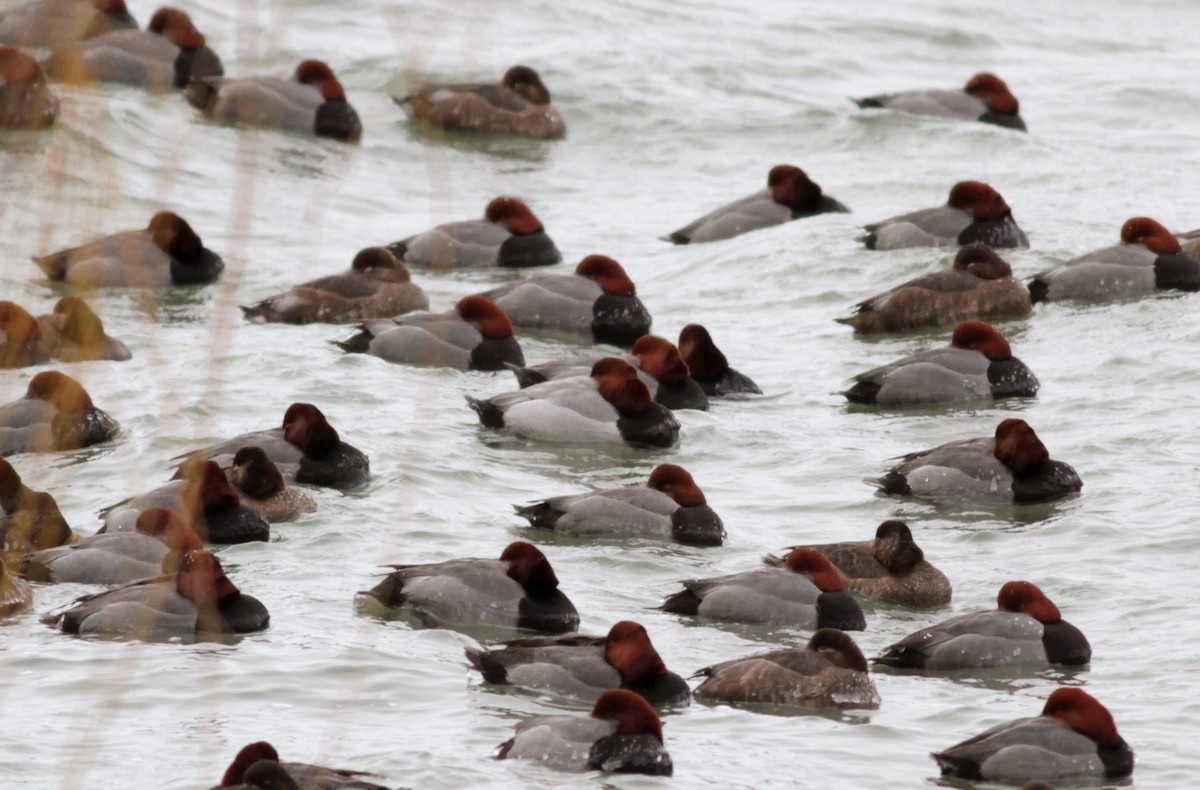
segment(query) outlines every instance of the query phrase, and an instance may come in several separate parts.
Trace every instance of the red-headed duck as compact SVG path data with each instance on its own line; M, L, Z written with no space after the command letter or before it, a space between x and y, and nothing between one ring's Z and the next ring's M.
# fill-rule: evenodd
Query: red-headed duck
M51 354L56 358L65 362L100 360L122 361L129 360L132 356L127 346L121 341L106 334L102 321L84 300L74 296L67 296L59 300L55 305L52 312L38 317L37 321L43 340Z
M386 787L368 780L376 775L365 772L329 768L322 766L291 762L281 762L276 750L269 742L262 741L249 744L241 749L225 772L219 785L215 786L212 790L224 788L259 788L263 790L390 790Z
M652 318L636 294L636 287L619 263L607 256L589 255L579 263L573 275L542 274L517 282L510 283L485 293L502 308L516 326L526 329L550 330L585 337L598 343L607 343L628 348L639 338L649 332Z
M938 499L963 498L1024 503L1052 501L1080 491L1083 484L1071 465L1050 459L1048 451L1033 430L1024 420L1010 418L999 423L993 436L956 441L907 455L883 477L864 481L887 494Z
M490 649L467 647L465 653L472 666L481 672L487 683L515 686L541 693L593 702L607 689L619 687L636 692L656 707L684 705L690 702L691 694L686 682L678 675L667 670L643 626L630 620L614 624L606 637L570 636L529 638L511 641Z
M1010 208L1001 195L989 185L978 181L962 181L952 186L946 205L904 214L864 226L867 233L860 237L868 249L887 250L914 247L937 247L960 246L973 242L982 242L994 248L1028 248L1028 239L1016 223Z
M999 725L940 752L932 753L943 775L972 780L1016 784L1033 779L1050 780L1089 778L1117 779L1131 775L1134 767L1134 753L1118 732L1111 713L1091 695L1079 688L1059 688L1050 694L1040 716L1018 719Z
M1019 103L1004 81L992 73L980 72L971 77L962 90L924 90L885 94L854 100L861 108L884 108L914 114L982 122L1027 132L1025 123L1019 114Z
M137 29L137 22L129 13L123 0L34 0L25 4L12 7L0 15L0 42L28 47L47 47L103 34L113 30Z
M706 328L698 324L688 324L680 332L678 348L689 368L692 378L699 383L706 394L711 397L745 394L762 394L761 389L748 377L730 367L726 357L715 344Z
M856 304L852 317L835 319L854 327L855 331L864 334L901 331L952 324L971 319L993 319L1028 316L1033 310L1029 289L1013 276L1011 266L983 242L972 242L962 247L956 255L951 268L916 278Z
M525 506L514 506L516 513L529 521L532 527L554 530L564 535L630 537L669 539L686 545L720 546L725 536L723 522L707 503L703 492L684 468L673 464L662 464L654 468L645 486L629 486L571 495L557 496Z
M364 322L356 334L344 341L334 341L335 345L350 353L364 353L381 358L394 364L408 364L454 368L461 370L500 371L507 365L524 365L524 354L514 334L512 323L502 309L489 299L481 296L468 296L459 300L452 311L445 313L413 313L395 318Z
M10 301L0 301L0 369L8 369L43 364L51 360L50 349L46 343L38 321L22 307Z
M536 440L596 443L621 442L637 447L669 448L678 441L680 425L669 409L653 402L649 392L633 367L620 358L608 357L595 362L590 376L561 379L502 394L483 400L466 397L484 426L514 433L521 437Z
M1094 251L1039 273L1028 283L1033 302L1068 300L1102 300L1137 296L1159 290L1200 291L1200 261L1182 252L1179 240L1161 224L1149 217L1135 217L1126 221L1121 229L1120 244Z
M813 548L799 548L790 552L779 567L766 567L715 578L683 581L684 590L670 596L658 609L682 615L696 615L714 620L810 630L827 627L848 630L865 630L866 624L861 607L847 590L845 583L830 561Z
M33 56L14 46L0 45L0 129L40 129L52 126L56 121L59 110L59 102L48 86L45 73ZM0 18L0 28L4 24Z
M543 225L526 203L516 198L503 196L492 199L487 205L482 219L451 222L389 245L387 249L407 264L442 269L489 267L519 268L552 265L561 262L562 258L552 239L546 234Z
M0 549L19 560L28 552L64 545L77 538L61 513L54 498L48 493L35 491L25 486L19 474L6 459L0 456Z
M95 407L88 393L79 382L57 371L43 371L32 378L22 399L0 406L0 455L7 456L28 452L48 452L78 449L113 440L120 429L119 424L106 413Z
M673 764L663 745L661 721L652 706L638 694L624 689L610 689L600 696L588 718L566 715L534 717L517 725L514 737L500 746L497 759L534 759L558 770L585 771L596 770L617 773L637 773L658 776L672 776Z
M534 69L519 65L508 69L499 83L436 84L423 86L415 94L393 98L410 118L435 128L496 135L512 135L543 139L557 139L565 136L565 122L551 103L550 93Z
M312 496L296 487L288 485L278 468L260 447L248 446L237 450L227 474L228 480L237 491L243 504L256 511L271 523L291 521L306 513L315 512L317 508L316 500Z
M380 247L369 247L357 253L348 271L310 281L294 287L284 293L269 297L253 305L240 308L251 321L302 324L318 322L327 323L347 323L364 320L388 318L412 311L429 309L429 301L423 290L411 281L408 269L390 251Z
M202 240L185 220L176 214L164 211L154 215L145 230L127 231L99 238L76 247L32 258L50 280L85 288L108 286L147 287L206 284L217 280L225 267L222 259L203 245Z
M577 629L580 617L573 604L558 588L559 582L547 558L532 544L519 541L508 545L497 559L468 558L423 565L393 565L394 570L372 589L363 593L385 607L402 611L429 627L492 627L566 634Z

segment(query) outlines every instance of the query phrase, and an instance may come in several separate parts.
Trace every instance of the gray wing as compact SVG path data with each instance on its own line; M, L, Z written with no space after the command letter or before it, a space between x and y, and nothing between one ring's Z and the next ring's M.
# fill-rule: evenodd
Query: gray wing
M989 359L977 352L963 349L943 348L920 353L855 377L855 381L877 383L880 387L875 400L879 404L897 405L943 402L957 400L991 398L991 386L988 376Z
M1065 299L1097 299L1153 291L1155 287L1154 265L1157 255L1140 244L1119 244L1090 252L1056 267L1039 272L1032 280L1047 284L1046 299L1051 301Z
M670 538L672 531L671 516L679 505L665 494L645 487L601 491L594 494L555 498L559 501L548 500L548 504L563 512L554 529L565 534L582 535L592 534L627 535Z
M941 766L951 767L964 762L978 765L983 778L987 780L1020 783L1032 777L1047 780L1054 780L1071 776L1105 776L1105 768L1097 754L1096 743L1086 736L1072 730L1050 717L1039 716L1006 722L933 756Z
M895 653L914 651L925 657L924 666L928 669L950 669L966 667L990 667L1014 664L1045 663L1047 659L1042 642L1044 628L1040 622L1026 614L998 611L988 611L968 614L948 620L934 627L916 632L888 648L886 652Z
M472 349L481 342L482 336L474 326L455 317L455 320L446 320L435 322L414 322L410 324L398 321L374 336L367 347L370 354L396 364L411 364L452 367L462 370L469 370Z
M768 188L718 208L668 235L667 239L680 243L702 243L730 238L749 231L784 223L792 219L792 209L774 202Z
M254 446L261 448L278 468L288 482L294 482L300 463L304 456L301 450L284 439L282 427L267 430L245 433L228 440L189 452L179 458L195 458L215 460L223 468L229 468L237 451L243 447Z
M608 720L597 719L590 716L546 716L530 719L517 725L515 736L502 754L506 759L531 759L543 761L550 767L562 770L585 770L592 744L597 740L614 732L615 724Z
M263 77L239 79L209 78L201 79L206 84L216 86L218 90L216 99L204 112L215 120L244 122L259 125L278 127L311 134L315 130L316 111L325 99L316 87L281 78Z
M567 284L557 280L527 281L519 284L507 292L492 298L515 325L528 328L558 330L584 334L590 334L593 317L593 304L602 292L599 286L584 278L570 277L580 282ZM583 297L563 291L585 291Z
M522 587L506 575L503 567L499 561L471 559L457 560L425 566L411 566L397 570L404 579L403 592L406 607L415 610L423 616L445 623L467 623L515 627L519 617L519 605L525 594Z
M484 220L471 220L445 224L410 239L403 258L406 263L436 267L492 266L496 264L500 246L512 235L504 226Z
M903 92L873 97L881 105L886 108L916 114L965 119L972 120L977 119L988 111L988 107L983 101L960 90L926 90L924 91Z
M973 218L968 213L949 206L941 206L897 216L865 227L869 238L873 237L875 249L882 250L916 246L949 246L955 244L960 233L973 222Z
M149 232L140 230L118 233L48 255L35 257L35 262L52 278L83 286L128 285L159 286L171 285L170 267L171 257L154 244Z
M150 491L105 508L100 511L104 524L103 533L123 532L131 533L136 531L136 521L142 511L152 508L163 508L179 513L183 513L183 495L186 484L183 480L174 480Z
M800 628L814 628L817 620L816 602L822 591L804 575L777 568L763 568L716 579L685 583L686 587L702 598L697 613L702 616L734 622L759 623Z
M41 399L27 398L22 399L0 406L0 426L7 428L24 428L51 423L58 412L54 406Z
M93 584L120 584L161 574L163 558L170 552L166 545L154 538L138 533L116 533L95 535L73 544L32 553L29 560L48 568L51 582Z

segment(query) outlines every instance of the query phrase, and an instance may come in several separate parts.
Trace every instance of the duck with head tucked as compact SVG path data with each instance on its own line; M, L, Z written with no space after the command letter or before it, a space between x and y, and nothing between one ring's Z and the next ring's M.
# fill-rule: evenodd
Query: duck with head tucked
M24 4L13 6L0 14L0 43L13 44L32 48L47 47L100 35L114 30L137 29L137 22L128 11L124 0L33 0Z
M903 214L864 226L866 233L858 238L870 250L889 250L913 247L946 247L961 246L973 242L982 242L994 248L1027 248L1029 244L1025 233L1020 229L1012 215L1012 211L999 192L989 185L978 181L961 181L952 186L946 205Z
M758 385L747 376L730 367L727 359L711 338L709 331L702 325L693 323L686 326L680 331L678 349L690 369L692 377L709 397L722 397L734 395L763 394Z
M98 360L127 361L132 356L127 346L121 341L107 334L100 318L82 298L67 295L55 304L52 312L38 317L37 322L47 348L54 357L65 362L93 361Z
M20 453L74 450L113 440L120 429L119 423L105 412L95 407L89 394L79 382L57 371L43 371L32 378L22 399L0 406L0 455L9 456Z
M370 779L376 775L361 771L329 768L324 766L293 762L282 762L276 749L269 742L259 741L247 745L240 750L226 770L219 785L215 786L211 790L321 790L391 790L387 787L375 783Z
M561 262L562 258L552 239L546 234L543 224L524 201L514 197L502 196L493 199L487 204L483 218L446 223L386 246L396 257L411 265L443 269L486 267L516 268L553 265Z
M433 84L424 86L411 95L393 98L410 118L434 128L498 135L512 135L543 139L555 139L565 136L565 124L557 109L552 105L550 93L535 70L519 64L508 69L499 83Z
M877 95L853 101L861 108L883 108L907 113L987 123L1027 132L1025 123L1019 114L1019 102L1002 79L989 72L981 72L972 76L961 90L919 90Z

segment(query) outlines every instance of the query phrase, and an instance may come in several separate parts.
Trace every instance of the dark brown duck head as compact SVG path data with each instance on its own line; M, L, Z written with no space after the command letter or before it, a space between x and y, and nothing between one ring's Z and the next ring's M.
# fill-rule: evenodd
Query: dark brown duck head
M551 103L551 94L542 82L538 73L532 68L521 65L510 67L503 76L502 81L503 85L519 94L529 102L536 105L547 105Z

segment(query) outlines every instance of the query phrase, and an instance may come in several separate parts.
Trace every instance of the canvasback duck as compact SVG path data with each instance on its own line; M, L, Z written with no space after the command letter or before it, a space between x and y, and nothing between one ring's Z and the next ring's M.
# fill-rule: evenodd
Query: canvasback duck
M762 394L761 389L748 377L730 367L726 357L715 344L706 328L698 324L688 324L680 332L678 348L689 368L692 378L699 383L706 394L711 397L745 394Z
M1158 290L1200 291L1200 261L1183 252L1179 240L1157 221L1147 217L1135 217L1126 221L1122 227L1119 244L1091 252L1060 265L1038 273L1028 284L1033 303L1064 300L1103 300L1138 296Z
M123 0L34 0L23 5L14 6L0 15L0 43L14 44L32 48L47 47L100 35L113 30L137 29L137 22L129 13Z
M47 84L46 77L41 66L33 56L14 46L0 45L0 129L40 129L52 126L56 121L59 110L59 101ZM4 22L0 18L0 27Z
M579 616L573 604L558 588L559 582L547 558L532 544L519 541L508 545L497 560L472 558L417 565L393 565L394 570L372 589L363 593L385 607L412 615L423 625L430 627L463 627L484 626L551 633L567 633L578 629Z
M972 780L1017 784L1034 779L1043 781L1078 778L1098 778L1117 779L1132 775L1135 760L1133 751L1118 733L1111 713L1091 695L1079 688L1059 688L1050 694L1040 716L1013 720L999 725L940 752L932 753L943 775Z
M1042 666L1052 665L1077 666L1087 664L1091 657L1091 646L1080 630L1062 618L1059 610L1038 587L1027 581L1009 581L999 590L996 609L961 615L917 632L886 648L874 663L898 669L943 670L1023 665Z
M792 220L832 212L845 213L849 211L844 205L822 193L821 187L812 181L803 170L791 165L776 165L769 172L765 189L721 207L662 238L676 244L700 243L728 239L751 231L783 224Z
M1028 239L1013 217L1011 209L1000 194L989 185L978 181L963 181L953 185L946 205L896 216L864 226L867 233L859 238L869 250L888 250L913 247L936 247L959 246L978 241L995 248L1028 248Z
M607 256L589 255L578 264L573 275L543 274L505 285L482 294L494 301L503 309L515 326L525 329L550 330L585 337L597 343L607 343L627 348L650 331L652 318L636 294L636 287L619 263Z
M292 79L265 77L227 79L220 77L202 77L191 80L185 91L185 98L209 119L275 128L355 143L361 138L362 124L356 111L347 101L343 87L327 64L317 60L304 60L297 66Z
M798 548L789 553L780 566L763 568L715 578L683 581L683 590L668 597L658 609L680 615L696 615L715 620L811 630L822 628L839 628L843 630L864 630L866 626L864 614L835 568L822 554L812 548Z
M33 259L50 280L85 288L109 286L144 287L148 288L175 285L195 285L216 282L224 268L222 259L203 245L202 240L185 220L176 214L164 211L154 215L145 230L127 231L99 238L87 243Z
M856 304L853 316L834 320L853 326L856 332L866 334L901 331L952 324L971 319L995 319L1027 316L1033 311L1029 289L1013 276L1011 266L983 242L972 242L962 247L956 255L951 268L918 277Z
M918 608L940 607L951 603L952 585L943 573L925 559L923 551L916 543L908 526L902 521L888 520L880 524L873 540L809 546L826 557L838 571L849 590L862 596L883 602ZM763 560L767 566L780 566L784 557L769 554Z
M253 321L303 324L316 322L329 323L347 323L364 320L388 318L413 311L429 309L429 301L423 290L411 281L408 269L390 251L380 247L371 247L362 250L356 255L348 271L306 282L287 291L242 308L246 318Z
M852 404L900 406L971 400L1035 397L1041 384L1024 363L1012 355L1010 345L1001 333L988 323L970 319L955 327L949 347L920 352L854 376L854 385L842 393Z
M598 443L622 442L637 447L665 448L673 446L678 440L680 425L670 410L654 402L633 367L620 358L608 357L596 362L589 377L576 377L547 382L482 400L467 396L467 401L485 427L512 432L523 438L539 440Z
M408 117L434 128L498 135L512 135L543 139L557 139L565 136L565 124L561 115L551 103L551 95L534 69L519 65L508 68L499 83L436 84L423 86L414 94L392 98L405 112Z
M516 198L503 196L492 199L487 205L482 219L451 222L389 245L387 249L407 264L442 269L498 266L506 268L545 266L559 263L563 259L553 241L546 233L543 225L526 203Z
M858 646L848 634L836 628L821 628L814 633L805 647L770 651L719 663L700 670L695 675L706 678L695 691L696 699L708 703L784 705L811 708L876 708L881 699L869 675L867 662Z
M549 529L570 536L602 536L668 539L687 545L704 546L721 546L725 536L723 522L707 503L703 492L684 468L673 464L662 464L654 468L645 486L629 486L578 494L553 497L524 506L514 506L515 512L536 528Z
M1080 491L1083 485L1076 471L1065 462L1050 460L1049 453L1032 428L1023 420L1011 418L999 423L993 436L950 442L931 449L908 454L882 478L864 480L887 494L938 499L959 498L1012 502L1018 504L1052 501Z
M261 741L246 745L238 753L225 772L219 784L211 790L226 788L260 788L264 790L390 790L385 786L377 784L369 780L374 774L358 771L328 768L323 766L291 762L281 762L276 750L269 742Z
M933 116L981 122L1027 132L1025 123L1019 114L1019 103L1004 81L992 73L980 72L971 77L962 90L922 90L885 94L853 100L860 108L884 108L912 114Z
M75 539L75 535L61 513L53 496L45 492L34 491L24 484L19 474L6 459L0 456L0 547L6 555L10 554L19 559L29 552L64 545Z
M74 296L67 296L59 300L55 305L52 312L38 317L37 321L43 340L52 356L64 362L73 362L99 360L128 361L132 356L127 346L121 341L106 334L102 321L84 300Z
M161 7L156 11L145 30L116 30L75 42L66 43L56 48L45 61L46 72L52 79L74 83L93 82L112 82L138 86L157 91L184 88L194 78L223 76L224 71L220 59L206 44L206 39L195 26L187 13L177 8Z
M10 301L0 301L0 369L9 369L42 364L50 361L51 357L50 349L46 343L38 321L22 307Z
M667 670L643 626L633 621L622 621L613 625L606 637L573 636L529 638L511 641L490 649L467 647L465 653L473 668L479 670L487 683L515 686L542 693L593 702L606 690L619 687L636 692L656 707L684 705L690 702L691 692L686 682L678 675Z
M507 365L524 365L524 354L514 334L512 323L502 309L489 299L481 296L468 296L459 300L452 311L445 313L414 313L392 319L363 322L356 334L346 340L332 342L348 353L365 353L395 364L409 364L453 368L461 370L500 371Z
M233 438L186 454L189 458L214 459L223 467L228 466L239 450L248 446L259 446L278 468L288 482L335 488L344 490L363 486L370 478L369 460L363 452L341 440L339 435L316 406L308 403L293 403L286 410L281 427L242 434Z
M306 513L316 512L317 501L306 492L287 484L278 468L260 447L249 446L238 449L227 473L228 480L238 493L243 504L257 512L271 523L291 521Z
M652 706L638 694L624 689L610 689L600 696L588 717L564 715L535 717L517 725L514 737L500 746L497 759L530 759L539 760L558 770L583 771L597 770L616 773L636 773L660 776L672 776L673 764L663 745L661 721Z
M95 407L88 393L79 382L57 371L43 371L32 378L22 399L0 406L0 455L9 456L19 453L73 450L109 441L115 438L120 428L116 420L103 411Z
M33 601L33 591L29 583L8 569L5 562L0 561L0 618L7 617L30 607Z

